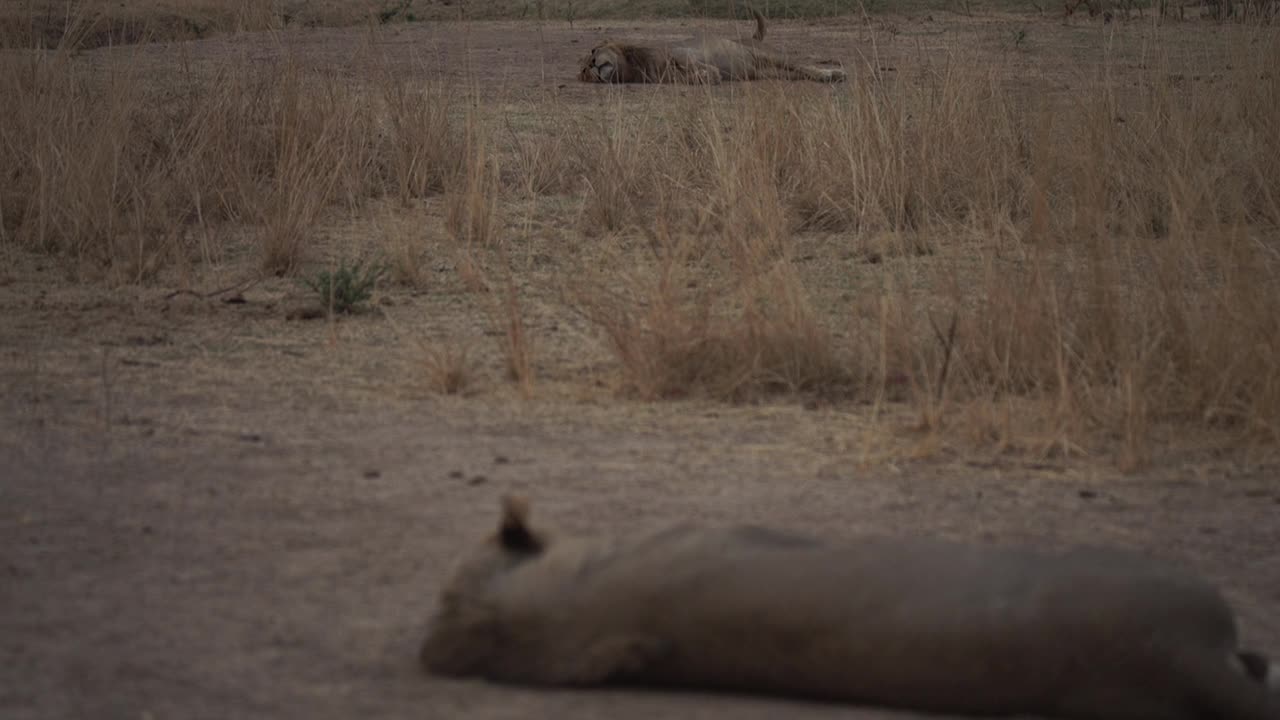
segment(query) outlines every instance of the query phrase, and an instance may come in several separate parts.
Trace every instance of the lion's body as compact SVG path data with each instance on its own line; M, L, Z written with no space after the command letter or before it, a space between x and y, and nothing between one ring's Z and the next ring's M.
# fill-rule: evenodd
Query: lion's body
M831 543L754 528L678 528L622 539L547 538L529 528L518 506L509 512L501 534L461 567L446 592L421 653L424 664L435 672L530 684L577 685L618 682L771 693L954 713L1037 714L1098 720L1280 720L1280 696L1266 689L1267 662L1261 656L1238 652L1234 615L1215 589L1191 576L1120 554L1102 551L1044 552L877 538Z
M586 82L613 83L644 83L677 82L712 84L732 80L784 79L836 82L846 79L844 70L823 68L791 62L781 53L764 44L765 22L763 16L753 10L757 23L757 31L751 39L701 38L669 46L633 43L606 42L596 46L582 61L579 79Z

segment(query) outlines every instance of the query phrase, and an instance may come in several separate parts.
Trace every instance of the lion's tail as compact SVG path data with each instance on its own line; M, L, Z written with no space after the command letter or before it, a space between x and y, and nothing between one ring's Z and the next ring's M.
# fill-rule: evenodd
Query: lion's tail
M757 41L763 41L766 33L766 21L764 16L755 7L749 7L749 9L756 21L756 31L753 36L753 39Z

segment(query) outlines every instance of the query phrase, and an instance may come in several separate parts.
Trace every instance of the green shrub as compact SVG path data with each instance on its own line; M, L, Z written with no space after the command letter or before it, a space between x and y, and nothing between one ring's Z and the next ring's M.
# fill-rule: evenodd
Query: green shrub
M320 302L334 313L350 313L363 303L369 300L377 283L386 273L386 266L376 263L365 266L362 261L357 261L349 266L343 260L334 271L323 270L308 278L304 278L303 282L319 296Z

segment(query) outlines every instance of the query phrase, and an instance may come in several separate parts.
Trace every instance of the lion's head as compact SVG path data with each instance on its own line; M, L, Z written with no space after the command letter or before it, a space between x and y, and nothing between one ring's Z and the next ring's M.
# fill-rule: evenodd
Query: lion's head
M616 47L609 43L605 43L595 47L582 59L579 77L580 81L589 82L608 83L621 82L619 71L622 61L622 55L618 51Z
M670 70L671 58L661 49L611 42L605 42L596 46L582 59L579 80L584 82L607 83L634 83L655 82Z
M544 531L533 529L528 520L528 503L521 498L503 497L501 526L477 550L460 560L451 580L443 590L439 609L432 621L431 631L421 648L420 659L429 670L445 674L467 675L499 661L508 638L504 632L504 615L494 601L493 585L520 566L542 554L548 541Z

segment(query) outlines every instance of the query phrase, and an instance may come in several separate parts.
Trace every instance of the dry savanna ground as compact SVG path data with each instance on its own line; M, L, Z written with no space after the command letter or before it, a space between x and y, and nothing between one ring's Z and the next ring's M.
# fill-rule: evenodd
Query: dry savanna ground
M1106 542L1185 564L1222 583L1252 645L1280 655L1280 35L1258 3L1215 21L1218 6L1185 8L1183 21L1113 7L1112 19L976 5L768 5L771 42L809 62L843 65L851 79L841 86L772 82L701 87L601 87L576 82L577 58L604 36L673 40L698 32L740 35L752 29L714 4L257 3L153 1L123 4L7 3L0 16L0 590L0 715L7 717L774 717L872 717L866 710L695 695L539 692L425 678L414 665L414 644L450 560L493 521L500 492L521 491L562 524L589 529L628 528L668 519L748 520L836 535L864 530L936 534L979 541Z

